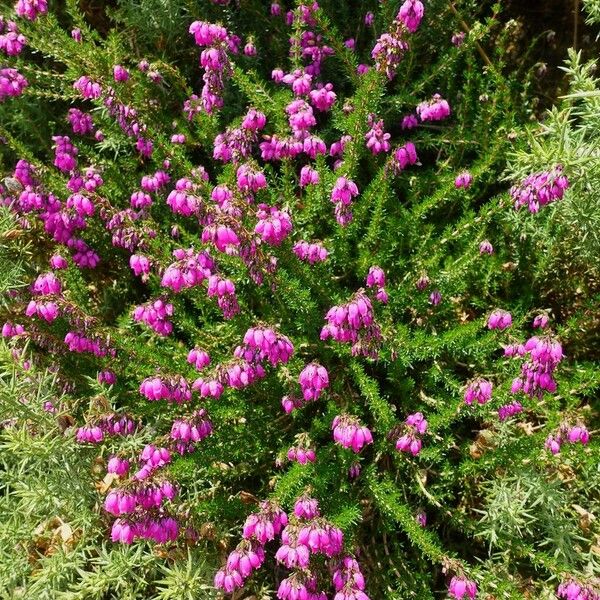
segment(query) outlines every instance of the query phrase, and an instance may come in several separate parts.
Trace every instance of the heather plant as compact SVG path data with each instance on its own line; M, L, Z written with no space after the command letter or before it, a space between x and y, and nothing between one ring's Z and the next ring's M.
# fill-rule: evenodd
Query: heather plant
M2 292L2 518L2 584L9 598L208 598L213 596L353 600L384 598L598 598L598 412L592 401L600 383L593 341L598 330L596 224L583 192L594 195L594 85L592 71L571 54L572 95L543 121L542 142L529 121L527 63L509 63L510 25L504 25L499 4L428 1L341 3L122 2L98 17L72 1L21 0L0 19L0 119Z

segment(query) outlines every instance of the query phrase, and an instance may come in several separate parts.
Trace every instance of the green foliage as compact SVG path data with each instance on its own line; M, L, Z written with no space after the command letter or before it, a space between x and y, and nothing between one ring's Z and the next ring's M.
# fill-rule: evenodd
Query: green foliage
M392 81L374 69L360 76L355 72L397 13L398 2L321 2L312 27L336 53L323 62L322 82L332 81L338 98L330 114L319 114L317 132L328 144L350 135L339 169L326 155L315 158L320 184L299 189L297 160L262 165L269 184L246 209L244 227L253 232L257 203L276 205L293 214L293 240L321 240L331 253L326 263L309 266L292 255L292 239L260 251L278 267L257 286L239 257L218 254L218 273L234 281L242 313L227 322L201 286L168 297L175 307L173 336L161 337L131 319L133 307L167 294L160 278L175 248L199 248L203 223L172 214L161 191L134 229L153 232L144 251L155 263L146 282L132 276L128 252L114 244L101 215L124 210L141 177L170 163L171 185L202 163L212 183L200 182L198 196L208 202L214 184L236 188L236 166L213 160L214 136L239 124L247 108L256 107L268 116L264 136L289 136L286 107L295 96L270 78L271 69L303 66L297 44L287 43L309 28L297 20L291 29L269 15L268 4L254 0L222 6L185 0L120 0L111 8L70 0L36 22L18 22L30 44L14 63L30 81L22 98L0 103L0 172L10 177L17 158L30 160L45 190L65 200L68 177L54 169L50 136L69 133L65 113L72 105L89 112L106 137L74 136L80 165L97 167L105 181L94 197L97 213L80 235L102 258L96 270L69 268L58 273L69 310L52 324L32 319L27 346L19 338L0 344L0 588L6 599L213 598L212 577L239 539L241 524L265 497L289 511L302 493L317 497L323 515L343 531L348 552L357 552L372 598L442 598L451 575L463 573L476 581L484 599L549 598L558 581L568 576L593 577L598 571L598 415L600 316L600 92L593 65L571 51L565 72L571 84L570 94L537 125L530 125L529 59L511 54L511 29L496 3L429 1L424 22ZM249 327L267 323L294 340L294 358L247 389L228 389L220 399L194 397L190 407L207 409L215 430L192 454L177 455L163 473L178 483L178 499L169 505L183 526L177 543L160 546L142 542L123 547L108 540L111 520L101 506L108 491L124 483L104 478L108 456L118 452L133 460L148 443L167 444L172 421L189 413L188 406L145 401L138 392L141 380L156 374L197 378L185 355L195 345L209 351L213 367L227 361ZM20 215L0 206L0 321L21 322L29 294L25 285L48 268L48 257L70 249L51 240L34 214ZM196 49L187 30L193 19L217 21L258 47L258 57L235 56L221 112L187 119L180 107L202 85ZM524 413L501 423L497 409L511 401L510 381L520 373L518 363L501 356L503 345L526 341L533 317L545 310L567 354L557 373L558 393L522 398ZM385 270L389 304L375 309L383 340L377 359L353 356L348 346L318 338L325 313L360 289L372 264ZM451 102L451 119L411 130L420 163L396 176L383 156L373 156L364 145L370 113L382 118L396 146L410 139L400 127L401 118L438 91ZM512 211L507 187L529 173L561 163L572 184L564 199L533 215ZM71 86L82 73L113 89L116 101L134 107L154 144L153 157L142 160L101 99L83 102ZM111 411L127 412L143 425L135 435L94 446L75 443L75 428ZM327 367L331 384L319 400L287 415L280 411L281 396L297 393L299 372L313 360ZM374 433L375 443L356 455L331 443L331 421L342 412L358 416ZM83 323L86 331L108 337L116 358L67 353L63 341L66 331ZM588 446L566 445L556 458L544 451L544 440L564 422L582 418L594 433ZM419 456L395 452L398 429L409 413L425 413L430 427ZM358 184L351 225L341 230L332 216L331 188L342 174ZM247 582L247 594L271 599L284 571L269 557L264 568ZM465 382L479 375L494 382L493 400L482 406L464 404ZM305 439L318 450L315 464L288 464L287 449ZM485 319L495 307L511 311L514 325L506 332L488 331ZM113 83L112 66L124 63L132 74L127 86ZM119 376L113 387L96 383L97 371L110 368ZM155 84L135 66L143 58L163 77ZM467 168L474 177L469 189L455 188L456 175ZM491 240L495 254L480 255L479 242ZM82 28L83 43L76 43L67 32L74 26ZM463 45L452 45L451 35L468 28ZM365 11L375 11L374 30L363 25ZM424 273L432 280L425 292L414 286ZM184 146L169 143L173 131L187 136ZM583 2L595 23L597 2ZM435 307L428 298L435 288L443 300ZM356 53L343 44L349 36L356 38ZM427 528L415 520L422 510L428 515ZM363 469L355 480L348 477L350 467ZM51 401L57 413L43 409Z

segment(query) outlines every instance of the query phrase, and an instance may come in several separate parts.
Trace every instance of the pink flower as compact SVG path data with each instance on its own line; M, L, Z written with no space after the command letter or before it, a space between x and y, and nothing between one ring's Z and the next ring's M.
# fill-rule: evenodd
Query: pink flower
M242 122L242 128L252 131L256 131L260 130L264 128L266 124L266 118L265 114L253 108L248 111Z
M369 115L369 122L372 128L365 134L366 144L367 148L375 155L382 152L388 152L392 146L389 141L391 134L385 132L383 120L375 121L374 115Z
M256 192L261 189L265 188L267 184L265 176L263 172L258 170L253 169L249 164L242 164L237 171L237 184L240 190Z
M479 248L480 255L481 254L486 254L490 255L494 253L494 249L492 245L489 241L490 240L484 240L480 243Z
M20 74L16 69L10 68L0 69L0 102L2 102L8 97L15 97L21 95L26 87L28 86L28 82L25 77Z
M406 0L400 9L397 18L399 20L405 25L409 32L413 33L418 29L424 14L424 8L423 3L419 0Z
M429 297L429 302L434 306L435 306L439 305L442 299L442 296L439 290L435 289L431 293Z
M462 600L464 598L474 599L477 594L477 587L474 581L469 580L463 576L456 576L451 579L448 591L449 595L458 600Z
M528 176L519 184L512 187L510 191L516 211L527 204L530 213L537 213L542 206L563 198L565 190L569 187L570 183L567 177L562 174L562 165L556 165L549 171L545 171L534 173Z
M326 260L328 256L328 250L318 243L311 243L304 241L299 241L293 247L293 252L299 259L308 262L312 265L318 262L322 262Z
M319 516L320 516L318 501L312 498L304 496L296 500L294 507L294 514L297 518L302 519L311 520Z
M464 171L458 175L455 180L455 188L467 188L471 185L473 178L471 174L467 171Z
M431 100L422 102L417 106L416 111L417 114L423 122L430 121L439 121L444 119L449 116L451 111L448 102L442 98L439 94L435 94Z
M451 40L452 44L456 46L456 47L460 47L463 43L467 34L464 32L457 32L452 35Z
M330 110L336 100L337 96L333 90L333 86L330 82L326 84L318 84L316 88L310 91L309 96L312 105L318 110L324 112Z
M285 74L284 74L283 70L277 68L273 70L271 74L271 78L277 83L278 83L282 82Z
M25 17L29 20L34 21L40 15L46 14L48 10L47 0L18 0L18 1L15 7L16 14L21 17Z
M200 371L210 364L210 357L207 352L199 348L194 348L188 353L187 360L188 363L194 365L195 368Z
M487 327L490 329L495 329L504 330L512 325L512 317L510 313L501 309L497 309L491 313L487 321Z
M0 17L0 51L2 51L9 56L15 56L20 54L27 42L25 36L19 32L17 25L14 21L7 21Z
M345 448L350 448L356 453L360 452L364 446L373 442L373 438L369 429L361 424L357 418L349 415L336 416L332 424L333 434L334 441Z
M344 177L339 177L335 184L331 193L331 202L340 202L345 205L351 204L353 196L358 196L358 188L354 182Z
M420 453L422 446L422 437L427 431L428 424L422 413L418 412L408 416L405 421L403 428L403 434L396 440L396 450L400 452L406 452L416 456Z
M520 402L515 401L509 404L501 406L498 410L498 417L500 421L504 421L518 413L522 412L523 408Z
M290 461L294 461L302 465L306 464L309 462L314 463L316 459L316 455L313 449L298 448L292 447L287 451L287 456Z
M358 188L354 182L344 177L339 177L334 186L331 195L331 200L336 206L336 217L340 225L344 226L352 220L352 214L350 208L352 198L358 195Z
M139 254L135 254L130 257L130 266L136 276L147 275L150 271L150 261L147 256Z
M107 466L107 472L115 474L120 476L124 475L128 472L129 468L129 463L127 460L119 458L118 456L112 456L109 460Z
M309 185L315 185L319 183L320 179L319 173L314 169L308 165L302 167L300 174L300 186L305 187Z
M254 231L267 243L275 246L279 246L292 230L292 222L288 212L279 210L275 207L270 207L264 204L260 204L258 208L257 215L259 220L255 227Z
M123 66L119 65L115 65L113 68L113 77L116 82L126 82L129 78L129 72Z
M375 62L375 66L378 72L384 72L390 81L394 77L397 69L404 55L409 48L408 43L404 40L402 35L397 33L383 33L378 39L370 55Z
M103 370L98 373L97 377L98 383L104 383L108 385L114 385L117 379L115 373L109 370Z
M318 399L323 389L327 388L329 385L329 379L327 370L322 366L317 363L311 363L305 367L299 376L299 382L302 389L303 395L305 401L312 401Z
M404 129L409 130L418 127L418 121L417 117L413 114L409 114L409 115L404 116L401 123L401 128Z
M492 383L485 379L480 378L471 382L466 388L464 396L464 400L467 405L471 405L475 400L480 404L485 404L491 399L492 391Z
M409 166L417 163L418 159L415 146L412 142L407 142L406 144L396 149L393 154L390 164L391 168L394 173L399 174Z
M246 56L253 57L257 55L257 53L256 46L250 40L244 47L244 53Z
M73 85L73 87L80 92L81 96L85 99L98 99L102 93L102 89L99 83L92 81L88 76L81 76Z
M559 436L555 438L553 435L549 435L545 442L545 447L554 455L558 454L560 450L561 440Z

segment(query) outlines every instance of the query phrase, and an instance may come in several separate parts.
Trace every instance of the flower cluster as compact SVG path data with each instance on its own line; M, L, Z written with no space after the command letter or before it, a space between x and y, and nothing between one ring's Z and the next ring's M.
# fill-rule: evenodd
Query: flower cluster
M244 539L228 557L226 566L219 570L215 576L214 583L215 587L230 593L243 586L245 580L250 576L252 572L260 567L264 561L265 555L264 547L267 541L273 540L283 529L288 523L288 515L275 504L265 500L260 506L260 512L252 514L247 518L243 528L243 535Z
M373 49L371 55L378 71L385 73L390 81L395 76L396 70L409 46L406 40L407 34L416 32L424 15L424 8L421 0L406 0L402 6L391 26L390 31L381 35Z
M52 301L48 301L40 302L42 301L31 300L25 310L25 315L29 317L37 316L50 323L54 321L59 316L59 308L56 302Z
M191 248L186 250L182 249L177 249L173 251L173 255L177 262L170 264L164 271L161 281L161 286L170 289L174 292L177 293L184 289L192 288L201 284L205 279L209 279L213 272L215 264L210 255L207 251L196 252Z
M107 473L118 475L119 477L127 474L129 470L130 465L128 460L120 458L119 456L114 455L107 461Z
M557 432L548 436L545 443L545 447L553 454L559 453L562 442L565 442L573 444L579 442L584 445L588 443L590 435L586 427L581 423L571 427L568 423L563 423Z
M302 389L303 397L305 401L313 401L318 399L323 389L327 388L329 385L329 378L327 370L323 366L313 362L305 367L299 376L299 382Z
M474 599L477 594L477 587L475 582L463 576L454 576L450 582L448 590L449 595L457 600L461 600L464 598Z
M176 490L172 483L166 479L154 481L134 476L125 490L111 490L105 500L104 507L106 511L117 518L113 524L111 532L111 541L131 544L136 538L153 540L157 543L163 543L177 539L179 532L178 522L166 511L165 505L167 501L173 500L176 494ZM160 450L146 447L140 456L142 460L152 460L142 458L156 452L160 455ZM165 458L157 458L156 465L166 464Z
M226 385L239 390L266 376L265 363L269 363L273 366L288 362L292 355L294 349L290 339L269 327L258 326L250 328L246 333L242 344L235 348L232 361L216 366L214 373L197 378L194 382L192 388L200 393L200 397L212 397L217 398L221 396ZM201 365L206 359L196 354L192 359ZM188 355L188 361L192 361Z
M389 152L391 145L389 141L391 137L391 134L384 131L384 124L383 120L376 120L375 115L371 114L369 116L369 124L370 128L365 136L367 148L375 155L384 152Z
M117 379L116 374L110 370L106 369L99 372L97 376L98 382L102 384L113 385L116 383Z
M510 403L502 406L498 410L498 417L500 421L504 421L517 414L523 411L523 407L521 403L517 401L514 401Z
M144 379L141 383L139 390L148 400L157 401L165 399L169 402L174 402L178 404L191 400L192 395L190 387L187 381L181 376L165 379L157 376Z
M325 247L321 243L315 242L309 242L302 240L294 244L293 249L294 254L301 260L307 262L312 265L318 262L324 262L327 258L329 253Z
M197 214L202 206L201 199L196 195L197 187L192 181L187 178L181 178L176 182L175 189L170 192L167 199L167 204L175 214L180 214L187 217ZM136 196L136 204L140 204L139 196ZM132 205L134 200L132 195Z
M28 80L14 68L2 68L0 71L0 102L2 102L8 97L13 97L20 96L28 85Z
M342 226L346 226L352 219L352 213L351 209L352 199L358 195L358 188L354 182L344 177L339 177L334 186L331 195L331 201L335 206L335 214L337 222Z
M17 15L32 21L36 20L38 16L46 14L48 10L47 0L18 0L15 6L15 10Z
M512 325L512 315L508 312L504 310L498 309L490 314L487 321L487 325L488 329L495 329L502 330L506 329Z
M279 246L283 241L292 231L292 222L288 212L279 210L275 207L270 207L264 204L259 204L258 209L257 216L259 220L255 228L255 232L268 244Z
M175 450L180 454L193 452L196 444L211 434L213 430L212 423L205 409L199 409L187 418L177 419L173 422L170 434L171 439L175 440Z
M381 340L381 330L375 321L372 303L363 290L359 290L348 303L338 306L333 306L327 313L325 318L328 323L322 328L320 338L324 340L331 338L339 342L352 343L352 355L372 356L376 358Z
M475 401L480 404L485 404L491 399L492 393L492 383L485 379L479 378L469 383L464 394L464 400L466 404L470 406Z
M449 103L438 94L434 94L432 98L417 105L416 110L417 114L423 122L432 121L438 121L443 120L451 114ZM461 187L469 187L464 185Z
M599 591L588 584L580 582L574 579L569 579L561 583L558 587L556 593L557 597L566 600L600 600L600 591Z
M569 187L569 179L563 174L561 165L557 165L549 171L543 171L534 173L529 175L519 184L512 187L510 191L516 210L526 205L530 213L537 213L540 207L561 199L563 198L565 190Z
M25 334L25 328L20 324L14 324L10 322L5 322L2 327L1 333L2 337L6 338L10 338Z
M101 97L102 93L102 88L100 84L87 76L82 76L74 82L73 87L75 89L79 92L83 99L97 99Z
M370 600L365 591L365 580L357 560L352 556L344 556L334 568L332 579L336 593L334 600Z
M188 354L187 358L187 362L195 367L199 371L203 369L210 364L210 356L206 351L199 348L193 348Z
M210 114L216 109L222 108L223 104L224 79L231 75L232 69L228 54L229 52L238 53L239 38L228 33L226 29L222 26L201 21L195 21L190 26L189 31L193 36L197 45L204 48L201 53L200 64L205 70L203 77L204 85L201 94L201 99L204 110Z
M541 337L533 336L522 345L510 345L505 348L505 356L512 356L527 357L521 368L521 376L514 379L511 388L512 393L523 392L531 397L537 396L541 397L545 391L552 392L556 391L557 385L553 377L553 373L563 357L562 346L557 340L549 336Z
M456 177L455 182L455 187L459 189L462 188L469 188L473 180L471 173L467 171L463 171Z
M19 55L26 44L27 41L24 35L20 33L17 24L13 21L7 20L2 16L0 14L0 51L9 56L14 56Z
M361 424L357 417L350 415L343 414L335 417L332 424L333 438L335 442L345 448L351 448L355 453L359 453L364 446L373 443L373 438L369 428Z
M310 462L315 462L316 458L316 454L314 448L306 448L302 446L294 446L289 448L287 452L287 456L288 460L295 462L299 464L304 465Z
M75 147L68 136L53 136L53 140L55 143L55 156L54 165L60 170L64 172L73 171L77 165L76 157L78 153L78 148Z
M409 166L416 164L418 160L415 146L412 142L409 142L397 148L394 152L389 164L391 169L395 174L399 174Z
M237 347L234 352L235 357L244 359L249 362L261 363L267 361L274 367L279 363L287 363L293 354L294 349L293 345L289 339L272 328L259 326L250 328L244 336L242 345Z
M422 447L422 437L427 431L428 424L422 413L418 412L408 416L405 421L401 436L396 440L396 449L400 452L410 452L413 456L417 456L420 452Z
M71 126L74 133L80 135L86 135L94 131L94 126L91 115L73 107L68 113L67 118Z
M133 419L126 415L109 414L90 421L85 425L78 428L76 432L76 441L80 443L91 443L96 444L104 441L105 436L124 436L133 434L137 430L137 425Z
M65 336L64 343L67 344L69 351L79 353L90 353L98 357L103 357L109 355L114 356L114 349L112 349L104 342L100 339L87 337L86 335L77 332L69 331Z
M366 280L367 287L376 289L375 298L379 301L385 304L388 300L388 295L384 287L385 285L385 273L379 266L372 266L369 270Z
M138 306L134 309L133 315L134 321L142 322L149 326L157 333L163 336L167 336L172 332L173 328L172 322L168 319L173 316L174 310L173 305L161 299L157 299L146 304Z
M480 242L479 249L480 254L485 254L489 255L493 254L494 250L493 246L489 240L482 240L484 241Z

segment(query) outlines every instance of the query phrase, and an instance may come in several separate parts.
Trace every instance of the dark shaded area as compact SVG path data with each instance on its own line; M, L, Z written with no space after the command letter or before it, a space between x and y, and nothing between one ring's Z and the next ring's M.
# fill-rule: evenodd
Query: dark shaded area
M535 40L530 56L531 65L536 65L535 94L539 99L538 109L542 110L550 107L557 97L565 92L566 79L560 68L564 63L568 48L574 47L582 51L584 58L589 59L597 57L600 50L600 45L596 39L596 33L585 22L585 16L582 11L581 0L508 0L503 3L502 20L506 22L512 19L516 21L514 41L514 57L516 63Z

